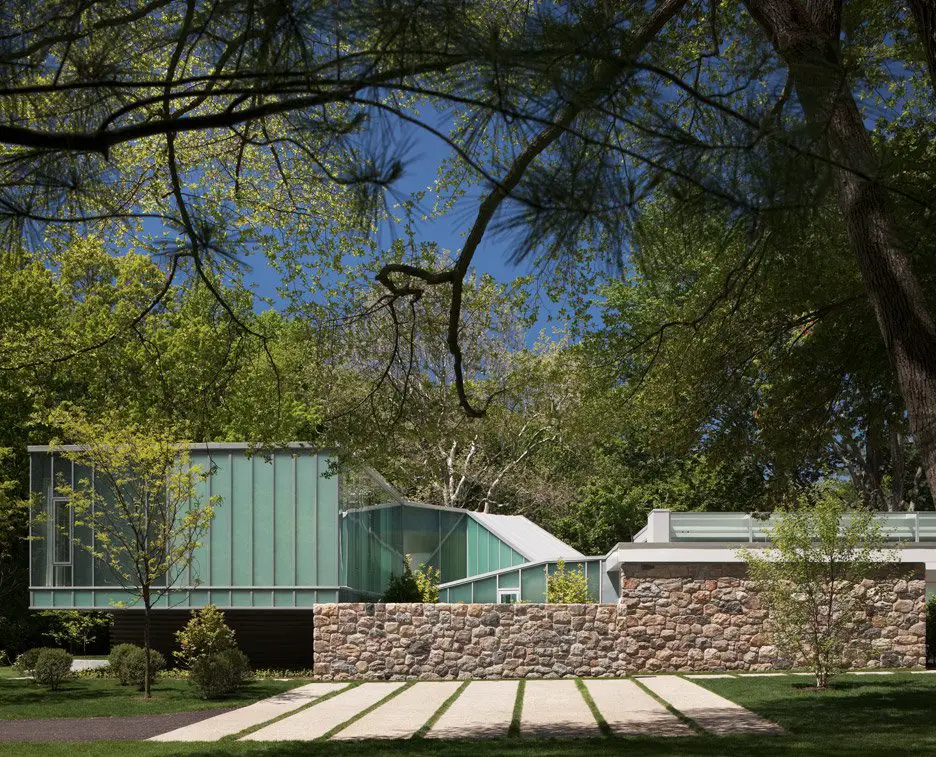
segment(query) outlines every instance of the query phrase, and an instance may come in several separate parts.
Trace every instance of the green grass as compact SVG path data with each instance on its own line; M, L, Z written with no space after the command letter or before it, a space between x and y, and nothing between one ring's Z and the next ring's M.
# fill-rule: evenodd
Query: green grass
M664 738L633 737L560 741L510 738L491 742L454 741L449 743L435 740L293 743L222 742L217 744L134 743L133 757L220 757L227 754L272 757L297 757L309 755L348 757L395 755L444 755L448 757L474 757L481 752L487 757L535 756L540 757L592 757L596 755L617 754L628 757L656 757L660 755L723 757L779 757L783 755L813 755L817 757L913 756L936 754L936 677L904 674L887 677L842 676L830 692L808 691L809 679L795 677L700 680L696 682L781 724L791 734L784 736L752 736L720 737L705 735ZM85 744L0 744L0 754L21 757L117 757L128 752L127 742L97 742Z
M18 674L7 669L0 669L0 721L17 719L158 714L219 708L244 705L304 684L302 680L281 681L263 680L254 681L235 696L216 700L201 700L187 681L174 679L165 679L154 683L151 700L145 700L135 687L125 687L110 679L71 679L60 690L51 691L36 685L30 680L8 680Z

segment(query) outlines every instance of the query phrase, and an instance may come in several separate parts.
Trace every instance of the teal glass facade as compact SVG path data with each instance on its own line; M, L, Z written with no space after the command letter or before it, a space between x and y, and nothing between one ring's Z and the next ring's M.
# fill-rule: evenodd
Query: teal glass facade
M444 589L441 601L499 602L499 591L514 582L524 600L541 601L546 589L542 563L534 567L517 545L508 543L469 512L407 502L372 471L337 472L334 456L294 444L267 454L253 454L247 444L195 445L189 452L192 464L211 474L198 484L201 503L217 498L214 517L188 567L155 606L180 609L214 604L223 608L307 608L322 602L378 600L394 575L400 575L407 555L413 568L425 564L438 569L443 584L479 577L468 584ZM94 471L80 469L59 452L31 447L31 487L35 500L30 539L30 603L33 608L107 609L136 606L138 600L126 590L108 566L93 559L89 548L96 538L89 528L74 524L69 506L56 487L89 481L103 502L107 489L94 482ZM593 570L588 562L589 580L593 584Z

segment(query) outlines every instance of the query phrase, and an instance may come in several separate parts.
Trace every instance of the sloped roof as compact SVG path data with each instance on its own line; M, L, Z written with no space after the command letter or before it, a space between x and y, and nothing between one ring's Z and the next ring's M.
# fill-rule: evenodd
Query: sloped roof
M501 515L468 511L467 514L504 542L521 554L530 562L554 561L560 559L572 561L584 559L585 556L550 533L523 516Z

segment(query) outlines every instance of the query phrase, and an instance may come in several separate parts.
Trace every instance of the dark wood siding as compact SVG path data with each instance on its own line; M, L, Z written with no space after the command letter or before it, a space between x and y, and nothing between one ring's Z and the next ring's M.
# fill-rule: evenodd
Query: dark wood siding
M226 623L235 631L237 643L255 668L311 668L313 663L313 614L311 610L227 610L225 614ZM175 666L171 653L178 648L174 634L185 625L191 616L188 610L153 610L151 618L151 646L165 655L170 666ZM115 621L111 631L111 645L123 643L143 644L144 612L134 610L124 610L114 612Z

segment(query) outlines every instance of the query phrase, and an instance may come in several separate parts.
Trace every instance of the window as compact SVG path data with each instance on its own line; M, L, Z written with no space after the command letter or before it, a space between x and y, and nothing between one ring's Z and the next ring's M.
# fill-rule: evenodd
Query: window
M498 591L498 603L507 604L519 603L519 588L512 588L510 589L502 589Z
M72 513L69 500L64 498L54 498L53 503L53 549L54 565L72 565L73 526Z

